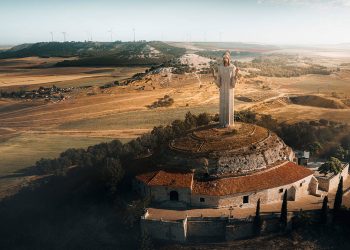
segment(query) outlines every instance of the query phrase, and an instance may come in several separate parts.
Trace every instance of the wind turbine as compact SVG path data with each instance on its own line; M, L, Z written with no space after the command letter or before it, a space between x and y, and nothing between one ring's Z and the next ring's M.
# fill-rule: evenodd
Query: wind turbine
M65 43L66 41L66 35L67 33L66 32L62 32L64 40Z
M53 32L50 32L51 36L51 41L52 43L54 39L53 35Z
M112 43L113 41L113 32L111 28L108 32L109 34L110 32L110 37Z
M89 42L90 40L90 32L87 30L85 30L87 38L87 40L85 41Z

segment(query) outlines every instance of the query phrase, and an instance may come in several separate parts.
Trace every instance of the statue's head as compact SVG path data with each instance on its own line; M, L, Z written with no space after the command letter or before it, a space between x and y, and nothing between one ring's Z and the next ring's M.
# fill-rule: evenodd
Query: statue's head
M225 53L225 55L223 57L223 62L224 66L229 66L230 64L230 60L231 62L230 56Z

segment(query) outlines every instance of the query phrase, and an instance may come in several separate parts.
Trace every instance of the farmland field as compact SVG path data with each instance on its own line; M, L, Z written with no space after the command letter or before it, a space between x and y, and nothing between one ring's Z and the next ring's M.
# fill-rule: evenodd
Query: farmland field
M37 99L32 100L0 98L0 174L7 175L32 164L42 157L54 157L67 148L72 147L83 147L116 138L126 140L136 137L150 130L155 126L168 124L175 119L181 119L189 111L193 113L209 112L213 114L218 112L218 90L210 74L201 74L196 72L181 74L176 74L165 71L149 74L127 85L103 89L100 86L129 78L133 75L145 71L145 67L86 67L62 68L49 66L62 59L54 58L32 58L10 59L0 60L0 90L36 89L40 86L49 87L53 85L66 88L84 86L91 86L70 92L64 101L54 102ZM338 69L327 75L315 74L308 74L295 77L279 77L257 76L253 78L242 78L235 90L235 110L249 109L261 114L269 114L281 121L293 122L325 119L350 123L350 74L349 57L325 57L308 53L309 60L314 64L320 63L331 69ZM208 58L192 54L195 50L212 48L213 44L182 44L192 52L187 54L184 61L199 66L208 62ZM174 99L174 103L169 107L148 108L152 104L166 95ZM299 97L303 101L297 104L290 101L291 96ZM242 58L242 62L248 62L249 58ZM264 48L273 51L274 47ZM303 63L295 62L296 66Z

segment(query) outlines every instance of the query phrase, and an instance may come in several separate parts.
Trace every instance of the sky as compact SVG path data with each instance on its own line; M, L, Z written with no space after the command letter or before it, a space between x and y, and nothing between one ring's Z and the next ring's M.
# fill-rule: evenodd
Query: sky
M66 32L66 41L82 41L86 40L101 41L121 40L126 41L133 40L134 28L136 40L191 41L199 41L246 42L268 44L299 44L306 45L350 43L350 0L238 0L97 0L0 0L0 43L9 45L45 41L59 41L64 41L64 36L62 32Z

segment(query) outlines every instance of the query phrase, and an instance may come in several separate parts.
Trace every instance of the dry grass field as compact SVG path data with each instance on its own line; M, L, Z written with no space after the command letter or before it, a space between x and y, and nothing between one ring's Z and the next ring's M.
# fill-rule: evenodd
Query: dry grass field
M126 86L115 87L101 90L99 86L117 80L125 79L138 72L144 72L145 68L51 68L46 66L58 61L57 58L44 59L32 58L0 61L0 89L15 89L22 88L31 89L54 84L61 87L82 86L93 86L72 93L71 98L55 103L39 100L0 99L0 175L5 176L33 163L42 157L54 157L68 147L83 147L116 138L128 140L148 131L157 125L168 124L173 120L183 118L186 112L200 113L201 112L216 113L218 109L218 91L211 76L194 73L184 74L173 74L166 71L149 75ZM350 66L341 66L341 70L330 75L310 75L288 78L266 77L247 78L241 80L235 90L237 110L250 109L259 113L270 114L281 121L292 122L324 118L326 119L350 123L350 109L347 102L350 98ZM168 95L175 100L173 106L150 109L146 107L164 96ZM342 63L350 62L350 58L326 58L316 55L313 60L339 67ZM303 101L302 105L293 103L287 98L290 96L311 96ZM342 108L327 107L329 103L343 103Z
M70 67L59 68L51 67L56 63L63 60L60 58L47 58L27 57L29 58L11 59L6 59L0 60L0 88L11 89L22 87L26 89L31 88L35 88L38 86L51 86L54 84L60 87L72 87L96 85L110 81L122 80L131 76L136 73L144 71L146 69L142 67L135 67L105 68L80 67L68 68ZM64 59L67 60L73 60L74 58Z

